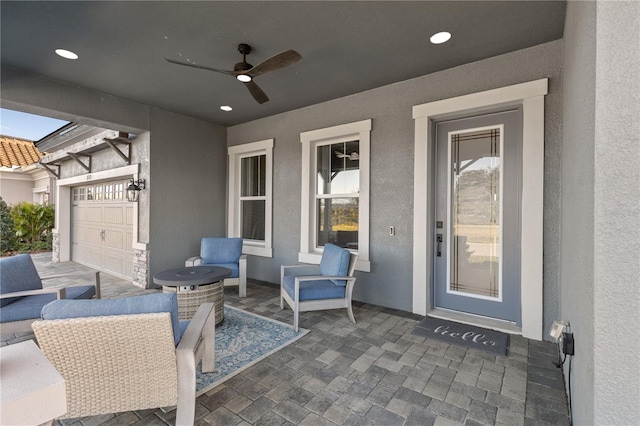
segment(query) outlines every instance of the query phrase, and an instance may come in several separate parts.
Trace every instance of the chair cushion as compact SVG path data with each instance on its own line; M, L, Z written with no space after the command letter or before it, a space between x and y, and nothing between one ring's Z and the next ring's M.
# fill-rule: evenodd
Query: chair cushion
M347 276L349 266L350 256L350 251L329 243L325 244L320 266L320 273L324 276ZM337 285L345 286L347 281L341 280L330 280Z
M18 254L18 255L0 259L0 294L4 294L12 292L33 290L42 289L42 282L30 255L28 254ZM20 296L15 298L9 298L0 300L0 306L5 306L14 302L20 299Z
M239 264L237 263L224 263L206 264L202 263L201 266L214 266L227 268L231 270L231 274L228 278L238 278L239 276Z
M238 263L242 252L243 238L202 238L201 243L201 252L202 264L209 264Z
M72 318L102 316L136 314L170 312L175 344L178 345L182 335L178 317L178 312L177 297L175 293L158 293L153 294L115 299L89 300L85 301L75 300L57 300L46 305L42 310L42 319L47 320Z
M49 303L57 300L57 295L53 293L39 295L27 296L20 298L16 301L0 309L0 323L15 321L19 321L40 318L43 307ZM95 287L91 285L89 286L76 286L66 288L66 297L69 299L89 299L95 295Z
M324 299L345 298L345 286L337 285L330 280L319 280L315 281L304 281L300 283L299 301L312 300L320 300ZM293 300L294 299L295 285L295 276L285 276L283 279L283 283L285 290Z

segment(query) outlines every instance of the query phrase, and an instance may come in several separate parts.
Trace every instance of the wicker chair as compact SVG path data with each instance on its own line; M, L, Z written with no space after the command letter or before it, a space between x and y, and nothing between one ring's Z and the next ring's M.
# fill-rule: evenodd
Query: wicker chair
M349 319L356 324L352 309L351 298L356 279L353 275L358 255L332 244L325 244L320 265L281 265L281 290L280 305L283 310L285 301L294 312L294 329L298 332L299 312L344 308L348 310Z
M195 416L196 367L202 358L202 371L209 372L215 370L215 339L214 306L210 302L201 306L191 321L178 321L176 294L153 294L128 298L96 301L75 301L65 300L53 302L43 309L43 320L34 322L32 327L41 350L65 379L68 411L64 418L80 417L177 405L176 425L193 425ZM122 311L135 313L122 315Z

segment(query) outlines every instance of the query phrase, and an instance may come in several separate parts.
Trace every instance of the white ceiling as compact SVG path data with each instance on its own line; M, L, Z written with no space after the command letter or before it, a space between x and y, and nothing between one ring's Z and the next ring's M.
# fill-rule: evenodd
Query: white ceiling
M34 2L2 0L1 5L1 64L124 98L228 126L341 97L497 55L562 38L566 4L562 1L449 1L443 2L413 1L370 2L318 1L231 1L164 2L154 1L122 2L108 1ZM246 60L254 65L287 49L297 50L304 59L293 65L258 77L254 80L270 98L270 102L258 105L243 85L230 76L168 63L165 58L192 62L215 68L230 69L243 58L237 50L238 43L249 43L254 49ZM452 40L442 45L430 45L429 36L442 30L452 32ZM58 47L72 50L80 56L74 61L62 59L53 53ZM235 109L227 114L218 108L228 104Z

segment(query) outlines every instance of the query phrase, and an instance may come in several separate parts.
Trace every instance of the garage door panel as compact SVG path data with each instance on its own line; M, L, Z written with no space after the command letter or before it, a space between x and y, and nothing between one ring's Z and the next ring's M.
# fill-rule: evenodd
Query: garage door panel
M94 222L102 223L103 221L103 215L102 210L103 210L101 206L91 206L86 208L86 221L89 222Z
M81 222L85 222L86 220L86 207L75 205L74 205L72 209L72 217L77 221Z
M74 241L78 241L79 240L83 241L86 240L86 227L80 225L74 224L72 228L72 235L74 235L75 236Z
M123 249L125 248L124 243L124 231L104 230L104 246L108 248L112 248Z
M103 211L104 217L103 223L107 224L120 225L124 225L124 212L122 207L104 207Z
M103 267L106 272L113 273L119 275L124 275L124 260L121 255L115 255L107 253L104 253L103 258Z
M83 251L84 251L84 261L86 265L100 269L102 268L102 252L99 250L97 250L86 247Z
M102 243L102 238L101 234L103 230L101 229L103 228L99 228L92 226L90 226L86 228L86 232L84 240L84 242L91 244L101 245Z
M134 218L133 214L134 210L132 206L131 205L127 205L129 206L125 207L125 224L132 227L133 225L133 218Z
M124 261L124 271L123 275L129 277L133 276L133 262L132 258L125 258Z

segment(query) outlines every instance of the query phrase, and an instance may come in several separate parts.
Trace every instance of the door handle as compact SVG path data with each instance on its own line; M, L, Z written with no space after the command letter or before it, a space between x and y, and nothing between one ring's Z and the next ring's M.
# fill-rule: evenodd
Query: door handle
M101 239L104 243L105 237L105 232L103 229L100 234L101 238Z
M441 247L443 239L443 234L436 234L437 250L437 257L441 257Z

